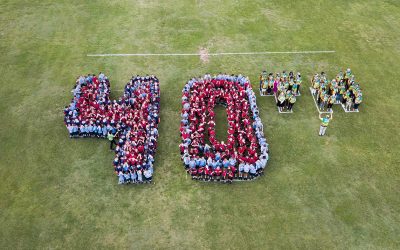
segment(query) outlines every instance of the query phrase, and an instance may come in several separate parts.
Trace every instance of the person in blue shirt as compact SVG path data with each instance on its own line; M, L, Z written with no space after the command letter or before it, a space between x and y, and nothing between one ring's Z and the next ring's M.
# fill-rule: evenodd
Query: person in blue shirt
M97 137L98 135L98 129L96 125L94 125L96 124L92 125L93 131L92 132L94 137Z
M229 160L225 158L223 161L223 163L222 163L224 168L228 168L230 164Z
M143 181L142 175L142 171L140 168L137 172L137 179L139 183L142 183Z
M126 161L123 165L123 170L124 172L128 172L129 168L129 166L127 162Z
M238 168L239 174L239 179L241 180L243 178L243 174L245 163L240 163L239 166L239 170Z
M194 159L190 159L189 164L189 168L195 168L196 166L196 161Z
M103 81L105 77L105 76L106 75L101 72L99 72L99 76L98 77L100 81Z
M137 176L136 171L131 171L130 175L131 179L132 184L133 183L136 183L136 180Z
M119 164L115 167L115 171L118 175L119 172L123 172L121 171L123 170L121 165Z
M94 133L93 134L94 130L92 123L90 123L88 127L88 132L90 137L93 137Z
M196 167L200 167L201 163L201 159L197 156L195 160L196 163Z
M107 131L108 133L107 128L108 127L103 126L102 131L103 138L104 137L108 136L107 135Z
M118 184L124 184L124 176L122 172L120 172L118 173L118 177L119 181Z
M215 160L218 161L221 159L221 156L219 152L218 151L215 155Z
M229 159L229 162L230 166L234 167L236 164L236 159L232 157Z
M151 183L152 181L152 175L151 171L147 170L144 171L145 182L147 183Z
M205 167L206 165L206 161L204 157L201 157L199 163L199 167Z
M243 176L244 180L248 180L248 174L250 169L250 165L251 164L248 163L244 164L243 172Z
M153 166L151 164L148 168L148 172L149 170L152 175L154 172Z
M67 128L69 132L70 136L71 139L73 136L73 127L70 123L68 126L67 124Z
M74 125L73 128L73 137L78 137L79 133L79 130L77 125Z
M81 124L79 128L79 135L83 137L84 137L85 132L85 128L83 124Z
M262 163L260 159L258 159L255 164L256 171L258 172L258 173L262 171L263 165L262 167Z
M125 184L129 184L130 182L130 175L128 171L126 171L126 173L125 171L123 175L124 177L124 182Z
M249 164L249 168L250 178L251 179L255 178L257 175L256 166L255 168L254 164Z
M211 147L207 144L205 144L204 148L204 152L207 153L210 151Z
M218 161L214 160L213 160L211 165L214 170L219 166Z
M103 133L102 128L99 124L97 127L97 137L100 137L98 138L102 137Z
M86 137L90 137L89 125L87 124L85 124L85 135Z
M187 154L186 153L183 157L184 165L185 165L185 169L188 169L189 167L190 160L190 156Z
M119 158L117 157L115 157L113 161L113 165L116 167L119 163Z
M84 76L80 76L78 79L78 81L80 85L84 83L85 81L85 77Z

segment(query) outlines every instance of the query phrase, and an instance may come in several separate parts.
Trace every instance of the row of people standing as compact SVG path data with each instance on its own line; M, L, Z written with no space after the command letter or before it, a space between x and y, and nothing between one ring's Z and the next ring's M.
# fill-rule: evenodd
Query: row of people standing
M300 94L300 89L302 81L301 73L294 74L291 70L288 74L285 70L281 73L267 73L267 71L263 71L260 75L260 92L262 96L274 95L278 108L280 112L287 111L292 111L293 107L297 100L297 98Z
M317 72L313 77L311 81L311 91L314 97L317 101L318 106L321 112L322 111L332 112L332 106L335 104L341 104L346 111L358 111L359 105L363 102L363 97L360 85L356 82L355 77L351 70L352 69L347 69L344 73L341 71L337 74L335 78L330 81L324 71L319 74Z

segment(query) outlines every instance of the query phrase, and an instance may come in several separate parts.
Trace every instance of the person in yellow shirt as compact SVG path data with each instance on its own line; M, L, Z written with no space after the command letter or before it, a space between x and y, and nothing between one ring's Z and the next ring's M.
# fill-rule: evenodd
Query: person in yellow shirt
M319 87L319 76L320 75L316 74L312 77L311 82L311 89L312 95L316 95L316 92Z
M346 104L345 107L346 111L350 111L352 107L353 103L353 100L349 95L346 100Z
M355 101L354 104L354 110L358 111L358 108L362 101L362 97L361 90L359 90L356 95Z
M301 75L300 72L297 72L296 80L297 88L295 94L295 95L299 95L300 88L302 81Z
M293 107L293 106L296 101L296 97L295 95L291 95L289 98L289 101L288 108L291 112Z
M326 130L328 126L330 121L333 120L333 114L332 112L329 116L329 114L324 117L323 118L321 113L319 116L320 121L321 120L320 130L319 132L319 136L324 136L326 132Z
M280 112L282 112L285 102L286 99L285 94L284 92L280 92L279 97L278 95L278 100L277 105L279 109Z
M336 101L336 94L332 94L328 99L327 111L329 112L333 112L332 107L333 105Z
M266 95L267 87L268 80L267 79L263 79L265 80L262 80L262 90L261 88L262 92L262 95Z
M285 95L285 100L284 107L288 109L289 109L289 100L292 95L291 91L289 90L288 90Z
M266 78L267 74L268 73L264 70L260 75L259 78L260 82L259 86L260 84L259 89L260 87L260 92L262 91L263 83Z

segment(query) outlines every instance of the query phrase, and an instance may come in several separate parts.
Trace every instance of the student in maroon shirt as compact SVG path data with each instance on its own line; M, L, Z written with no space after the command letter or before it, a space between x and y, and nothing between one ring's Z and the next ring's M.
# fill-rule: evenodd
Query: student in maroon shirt
M219 168L221 167L217 167L215 170L215 176L217 181L220 181L222 172L223 171Z

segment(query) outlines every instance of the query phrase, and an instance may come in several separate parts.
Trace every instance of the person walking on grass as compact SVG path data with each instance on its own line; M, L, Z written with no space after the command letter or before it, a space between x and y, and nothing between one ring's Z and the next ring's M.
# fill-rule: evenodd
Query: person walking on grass
M324 136L326 132L326 130L328 126L330 121L333 120L333 114L332 112L329 116L329 114L324 117L323 118L321 113L319 116L320 121L321 119L321 123L319 132L319 136Z
M110 150L113 150L113 145L117 146L117 143L116 143L114 138L117 136L118 132L114 135L111 130L110 132L109 130L107 137L110 142Z

